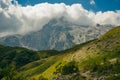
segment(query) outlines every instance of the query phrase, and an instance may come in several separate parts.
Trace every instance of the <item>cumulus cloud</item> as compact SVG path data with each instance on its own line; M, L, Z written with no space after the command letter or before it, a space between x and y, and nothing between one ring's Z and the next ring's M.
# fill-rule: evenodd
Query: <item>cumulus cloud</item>
M90 4L93 5L95 5L95 1L94 0L90 0Z
M81 4L65 5L67 4L61 3L52 4L48 3L43 3L37 4L33 6L22 6L17 4L17 2L14 2L18 5L13 5L10 0L2 0L0 3L0 37L5 36L11 34L24 34L28 33L32 31L36 31L39 30L46 24L51 20L54 19L59 19L63 17L69 24L78 25L89 25L91 26L97 24L97 23L102 24L107 24L120 25L120 11L115 11L99 12L95 13L87 10L83 8Z

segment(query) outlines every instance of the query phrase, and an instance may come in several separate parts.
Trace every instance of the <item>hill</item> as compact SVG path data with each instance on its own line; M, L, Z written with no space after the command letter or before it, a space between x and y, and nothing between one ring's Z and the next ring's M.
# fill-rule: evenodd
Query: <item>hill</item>
M101 35L100 39L106 39L114 37L120 36L120 26L116 27L112 29L102 36Z
M9 67L9 70L12 66L13 67L17 70L24 65L25 65L31 62L43 59L54 55L58 55L56 54L60 52L53 50L39 51L35 51L29 50L25 48L18 47L14 47L4 46L0 45L0 79L4 77L6 73L7 72L5 72ZM2 72L3 72L5 73L4 76ZM3 71L4 69L5 71Z
M14 80L18 80L18 78L22 80L62 80L92 80L96 79L103 80L119 80L120 78L120 69L119 71L120 63L120 31L120 26L117 27L113 29L112 29L105 34L99 38L82 44L74 46L74 47L60 52L56 55L44 57L45 58L34 60L34 59L27 63L21 66L22 65L18 65L20 66L17 70L18 73L14 79ZM3 53L5 48L0 47ZM38 52L33 55L38 57L38 53L40 52ZM4 75L4 77L3 80L6 79ZM10 51L12 50L11 48ZM14 76L9 76L12 77ZM25 57L25 54L24 55ZM3 66L3 63L2 64Z

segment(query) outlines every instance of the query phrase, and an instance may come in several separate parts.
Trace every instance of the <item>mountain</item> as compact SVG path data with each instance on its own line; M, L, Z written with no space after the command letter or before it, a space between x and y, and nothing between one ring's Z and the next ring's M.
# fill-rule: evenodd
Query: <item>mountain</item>
M67 49L75 45L76 44L78 44L83 43L87 41L92 40L98 37L106 32L110 29L114 27L113 25L102 25L98 24L94 26L90 26L80 25L72 24L71 22L71 24L67 22L63 19L54 19L50 21L49 20L48 24L44 25L42 29L37 31L28 33L29 34L21 35L15 35L7 36L0 38L0 43L7 46L16 46L23 47L35 50L49 50L47 49L63 50Z
M44 57L40 59L38 59L41 56L38 56L40 51L38 52L34 51L23 48L9 47L0 46L0 47L1 52L0 57L5 57L0 60L1 65L5 64L11 59L12 53L13 55L12 49L17 49L17 52L21 52L20 54L24 55L22 56L15 57L10 61L16 62L15 60L19 57L22 61L21 57L23 57L26 59L33 59L23 65L19 65L16 70L9 71L11 73L9 74L3 73L6 74L2 79L3 80L4 80L8 78L11 78L11 80L119 80L120 78L120 69L119 71L120 63L120 26L118 26L108 31L108 32L96 39L80 44L66 50L65 50L58 52L54 52L53 56ZM28 55L29 50L31 53L33 58L33 56L39 57L36 59L32 58L26 58L23 56L27 56ZM21 49L26 52L24 53L18 50ZM7 68L3 68L6 70L7 70ZM0 71L5 71L0 69ZM48 55L49 55L49 53L45 54ZM20 62L23 64L24 60L23 62ZM28 52L25 51L28 50ZM19 55L19 53L16 54ZM54 54L58 54L56 55L54 55ZM32 57L30 56L28 56L28 57ZM9 69L11 70L13 68ZM17 73L14 72L18 71L17 72ZM13 73L15 74L10 74ZM8 54L9 52L9 56Z

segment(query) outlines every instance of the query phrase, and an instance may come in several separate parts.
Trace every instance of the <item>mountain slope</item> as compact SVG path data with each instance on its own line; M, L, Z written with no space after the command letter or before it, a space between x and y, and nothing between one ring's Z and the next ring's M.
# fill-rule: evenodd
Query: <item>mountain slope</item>
M66 52L62 57L62 58L57 60L55 64L50 67L45 71L41 74L43 76L49 79L52 77L56 77L57 76L53 73L56 72L56 66L63 66L70 62L74 60L74 61L78 62L78 68L82 71L78 73L83 76L87 79L93 79L98 78L98 79L102 77L103 78L107 79L111 77L111 80L112 80L112 78L120 76L119 74L120 72L118 69L119 66L120 68L120 55L119 57L120 49L120 36L119 36L120 34L116 34L116 36L113 36L109 37L104 40L100 40L98 39L90 42L86 44L79 47L80 46L76 46L80 48L76 49L75 51L73 47L74 52L73 50L72 52L72 47L70 52ZM115 31L116 33L116 30L118 30L119 33L120 26L118 27L117 28L117 29L113 29L109 31L109 32L105 34L104 37L109 33L112 35L113 35ZM119 76L115 76L116 73ZM34 77L38 77L36 74ZM61 80L63 80L59 78L61 77L58 77L59 79ZM57 56L55 57L59 57L61 56ZM89 72L88 74L87 76L87 72ZM63 77L66 78L66 76Z
M120 35L120 30L119 26L115 28L114 28L109 31L104 35L100 37L100 38L104 39L114 37L116 37Z
M31 62L43 59L54 55L56 55L60 52L53 50L39 51L35 51L29 50L25 48L18 47L14 47L4 46L0 45L0 79L3 78L3 77L8 75L12 73L8 73L11 72L12 68L16 69L18 72L19 68L20 68L25 65ZM36 63L36 65L40 65L38 64Z
M69 80L73 78L73 80L77 80L82 79L84 80L89 79L93 80L94 79L100 79L102 78L104 80L119 80L120 78L120 70L118 70L120 66L120 41L120 33L118 33L120 30L120 26L116 28L111 30L104 35L100 37L107 37L104 39L99 39L99 38L95 40L91 41L88 42L80 45L78 45L72 48L61 52L61 54L51 57L47 59L46 58L46 62L42 64L42 66L40 65L33 68L31 68L27 70L23 70L21 74L28 74L25 76L33 78L38 80L39 79L47 78L49 80L54 79L52 78L59 80ZM70 72L68 72L72 70L72 69L73 68L77 68L80 69L76 72L74 72L74 74ZM73 66L72 64L72 68L69 66L72 63L70 62L77 64L76 67ZM43 66L47 66L45 70L43 72L42 69L44 68ZM114 36L108 37L107 33L108 34L111 35L115 34ZM30 64L34 64L32 63L31 63L27 65L24 65L28 68ZM69 70L66 73L65 71L67 69ZM49 62L51 63L48 67ZM68 67L66 68L65 68L67 65ZM64 71L64 68L66 69ZM115 33L117 32L118 34ZM66 74L68 75L63 75ZM68 69L70 68L70 70Z
M119 57L120 51L120 35L119 30L120 32L120 26L116 28L111 30L104 35L103 36L107 38L104 40L100 40L98 39L90 42L84 45L79 47L80 46L76 46L80 48L76 49L75 51L73 47L73 51L74 50L73 52L71 48L71 51L66 54L63 54L66 56L62 57L62 59L57 61L57 62L44 72L43 71L42 76L47 77L49 79L50 79L52 75L54 75L54 71L56 71L56 67L59 63L62 66L66 64L67 62L69 63L70 61L74 61L78 62L78 67L82 72L79 73L87 79L91 78L89 79L101 78L101 77L105 79L110 78L112 79L109 80L113 80L112 78L117 77L118 79L119 80L120 78L120 70L117 69L120 67L120 55ZM109 35L113 35L115 36L107 37L109 32ZM114 75L117 74L117 76ZM53 74L51 74L52 72ZM87 74L88 72L88 76ZM52 76L54 77L56 76ZM61 78L60 80L62 80ZM106 75L108 76L105 76ZM65 76L64 77L65 79Z
M120 32L120 26L109 31L105 34L99 38L82 44L74 46L74 47L67 50L62 51L57 55L52 56L50 57L44 58L40 60L36 60L22 66L18 69L19 73L19 74L15 75L18 76L23 77L24 74L24 79L21 80L25 80L47 80L90 80L98 79L107 80L119 80L120 78L120 69L119 71L120 63L120 35L119 30ZM111 35L113 36L108 36Z

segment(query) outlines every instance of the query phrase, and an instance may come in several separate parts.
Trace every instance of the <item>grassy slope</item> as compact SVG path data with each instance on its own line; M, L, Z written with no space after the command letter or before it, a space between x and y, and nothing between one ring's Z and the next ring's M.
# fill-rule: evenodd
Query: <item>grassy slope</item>
M107 33L100 37L101 41L103 39L107 39L108 38L120 36L120 26L117 27L112 29L107 32Z
M54 78L52 77L56 77L56 75L52 74L56 71L56 67L60 62L62 66L63 65L64 65L68 62L72 60L73 60L79 63L79 66L78 66L80 70L83 70L86 66L87 68L88 64L92 64L91 65L96 63L100 65L102 63L104 63L104 59L106 59L106 61L110 61L109 62L113 60L113 63L116 59L120 60L119 51L120 53L120 27L116 27L116 28L111 30L104 35L99 38L101 39L94 40L87 43L86 44L78 45L68 50L64 51L63 50L61 55L53 56L56 58L57 56L56 62L55 60L54 64L50 64L52 65L45 70L45 71L38 73L34 75L32 75L33 78L38 79L38 77L42 75L43 76L49 79ZM89 70L91 69L90 67ZM88 71L87 69L86 71Z
M51 56L56 55L60 52L53 50L39 51L34 51L19 47L14 47L4 46L0 45L0 79L4 76L1 72L1 71L6 69L12 66L14 66L17 70L21 72L22 71L26 71L31 68L33 68L40 65L41 64L46 62L46 61L42 59L44 59ZM31 62L34 64L30 65L28 66L30 67L21 67L27 64L31 63ZM6 71L5 74L6 76Z

